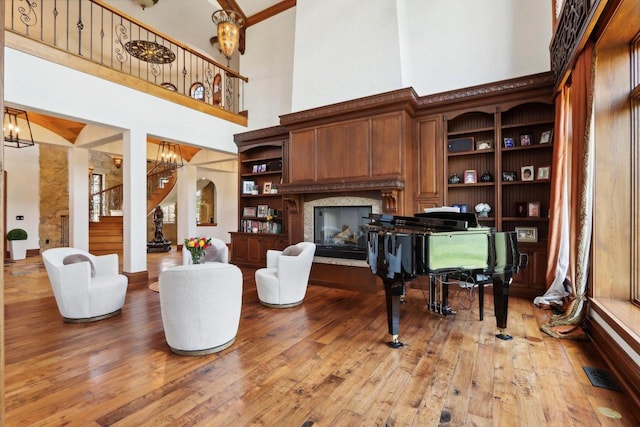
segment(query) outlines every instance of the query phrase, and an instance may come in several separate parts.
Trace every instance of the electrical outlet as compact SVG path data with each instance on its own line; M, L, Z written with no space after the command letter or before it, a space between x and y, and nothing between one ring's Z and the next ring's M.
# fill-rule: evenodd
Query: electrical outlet
M17 217L16 215L16 220L24 220L24 216L20 215L18 215Z

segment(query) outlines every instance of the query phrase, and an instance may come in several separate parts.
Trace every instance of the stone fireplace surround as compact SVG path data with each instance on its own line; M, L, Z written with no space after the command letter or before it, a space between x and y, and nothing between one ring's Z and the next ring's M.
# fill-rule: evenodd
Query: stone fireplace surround
M324 197L311 200L304 200L303 207L304 241L314 242L314 208L318 206L372 206L372 213L381 213L382 209L382 200L369 197L345 195L339 196ZM313 261L317 263L363 267L369 267L366 261L360 260L341 258L324 257L316 256Z

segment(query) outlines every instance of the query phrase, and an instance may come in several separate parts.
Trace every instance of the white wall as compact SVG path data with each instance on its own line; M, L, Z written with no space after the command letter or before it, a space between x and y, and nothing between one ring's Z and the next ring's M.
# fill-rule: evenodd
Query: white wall
M248 128L253 130L279 125L279 114L291 112L293 65L293 50L295 26L295 7L286 11L247 29L247 38L250 42L240 60L240 72L243 76L245 72L251 73L249 83L245 85L245 105L249 113L248 118Z
M4 153L4 168L7 175L7 212L6 219L7 227L5 233L14 228L22 228L28 232L27 249L39 249L39 229L40 217L39 194L39 148L37 144L32 147L16 149L18 148L3 147ZM18 215L24 216L24 220L15 220Z
M292 101L292 111L298 111L397 89L401 84L398 25L395 1L383 0L299 0L297 4Z
M552 20L551 1L511 0L478 1L474 0L405 0L408 8L407 24L411 31L410 41L413 65L413 86L419 95L426 95L550 70L549 46L552 35Z
M287 50L289 36L280 15L250 27L247 33L247 51L240 59L243 74L250 78L246 93L251 129L278 124L281 115L411 86L422 96L550 70L549 44L552 36L551 0L492 0L488 1L464 0L298 0L295 9L295 40L292 52ZM270 92L269 88L285 88L291 78L291 100L286 90ZM292 63L292 75L282 67Z

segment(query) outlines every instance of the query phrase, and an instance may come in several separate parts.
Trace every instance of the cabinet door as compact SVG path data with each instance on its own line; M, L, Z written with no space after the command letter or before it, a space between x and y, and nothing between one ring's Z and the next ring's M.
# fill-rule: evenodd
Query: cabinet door
M246 237L237 234L233 234L231 238L231 256L233 264L241 264L246 262L248 258L248 252L247 241Z
M266 265L266 256L265 252L263 248L263 240L261 235L253 236L249 235L247 238L247 259L248 263L262 266Z

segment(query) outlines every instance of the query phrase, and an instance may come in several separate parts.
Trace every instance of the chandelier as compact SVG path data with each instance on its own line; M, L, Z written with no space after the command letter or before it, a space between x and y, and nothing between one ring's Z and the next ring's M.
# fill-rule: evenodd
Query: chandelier
M150 7L158 3L158 0L134 0L134 2L141 6L143 10L147 7Z
M168 141L162 141L158 147L155 169L162 171L172 172L178 168L184 166L180 145L176 143L166 142Z
M221 52L227 59L229 62L239 43L240 30L244 24L244 19L239 13L232 10L226 10L222 9L213 13L212 18L213 23L217 26L217 39Z
M22 148L34 146L34 142L29 120L26 111L7 107L4 108L4 121L3 125L4 145L7 146L17 148ZM18 122L18 117L22 121L26 123L26 128L23 128L22 134Z

